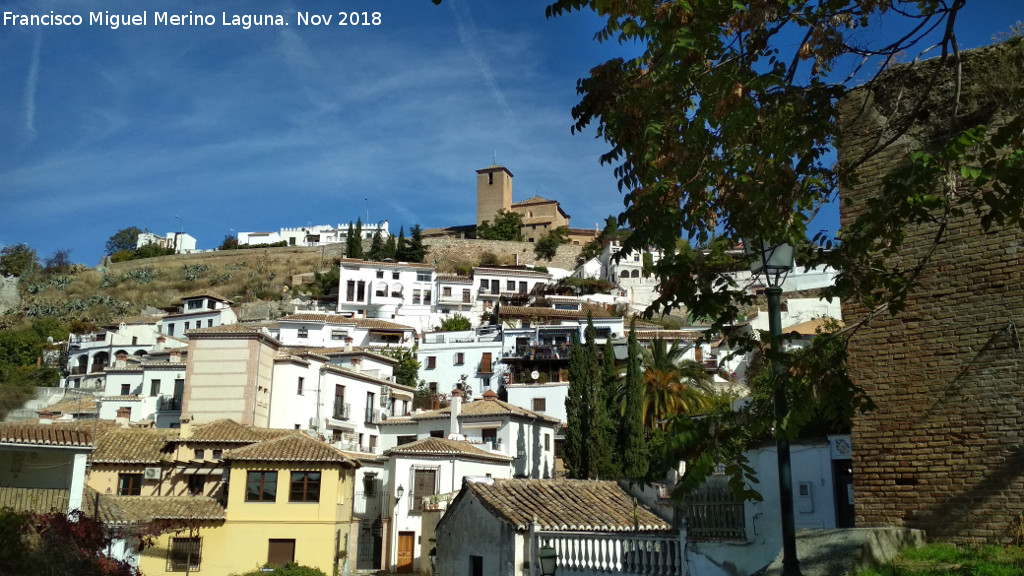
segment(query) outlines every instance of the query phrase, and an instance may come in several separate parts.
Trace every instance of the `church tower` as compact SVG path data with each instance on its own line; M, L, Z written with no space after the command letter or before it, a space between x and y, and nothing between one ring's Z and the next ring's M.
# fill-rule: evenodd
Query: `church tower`
M477 227L485 220L493 224L500 209L510 212L512 203L512 174L507 168L497 165L493 165L487 168L477 170Z

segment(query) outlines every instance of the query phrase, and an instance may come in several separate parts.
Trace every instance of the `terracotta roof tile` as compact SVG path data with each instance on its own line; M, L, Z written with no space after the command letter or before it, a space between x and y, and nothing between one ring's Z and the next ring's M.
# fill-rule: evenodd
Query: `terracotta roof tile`
M454 274L438 274L438 281L448 283L463 283L472 284L472 278L466 276L462 276Z
M612 317L612 314L602 306L589 303L583 303L580 310L560 310L552 308L519 306L500 306L501 317L534 318L586 318L589 311L596 318L603 318Z
M48 411L55 414L94 414L98 412L96 397L84 396L79 399L67 399L46 407L42 410L36 412Z
M499 518L513 525L519 531L528 530L535 516L543 530L618 531L634 531L634 509L633 498L619 487L615 481L511 479L497 479L490 482L468 482L467 486L486 508ZM638 531L665 531L672 527L643 505L637 505L635 511Z
M489 275L512 276L525 276L542 277L546 278L550 276L548 272L543 272L532 269L519 267L507 268L475 267L473 270L474 275Z
M546 415L528 410L499 400L495 398L462 403L460 410L460 417L471 417L516 416L547 421L553 423L559 422L559 420ZM407 417L390 417L379 425L408 423L412 421L440 419L449 419L451 415L451 406L440 409L415 413Z
M336 463L351 467L358 467L358 463L348 458L339 450L328 444L301 433L294 433L287 436L228 451L224 454L225 459L235 461L315 462L324 463Z
M167 429L106 427L101 430L96 441L96 448L92 456L92 463L97 464L118 464L122 463L145 464L153 464L162 462L170 456L167 450L169 442L177 437L179 431Z
M419 456L423 455L440 456L461 456L471 458L492 460L502 462L510 462L513 458L507 455L492 453L477 447L465 441L460 441L429 437L406 444L385 451L384 455L402 455Z
M531 197L517 203L512 204L512 206L521 206L537 204L550 203L557 203L557 201L552 200L541 197L538 195L536 195Z
M401 268L434 269L433 265L421 263L397 262L392 262L372 261L357 259L342 258L339 262L343 265L347 264L352 265L361 265L369 267L386 269L395 268Z
M5 486L0 488L0 509L10 509L16 512L25 512L42 513L59 512L66 513L71 492L67 489L22 488Z
M192 432L190 436L177 438L180 442L189 443L240 443L249 444L277 438L287 435L295 435L295 430L267 429L244 425L229 419L221 419L204 424L196 424L192 426Z
M8 422L0 423L0 443L79 447L93 447L93 423L77 422L43 424L34 422Z
M224 324L216 326L203 328L192 329L187 332L190 338L195 336L210 335L262 335L272 339L272 337L263 331L263 326L254 326L242 324Z
M201 521L223 521L226 517L226 510L213 498L202 496L124 496L102 495L97 499L95 490L87 489L83 499L83 511L88 515L94 514L97 500L99 504L99 517L104 523L119 524L139 524L162 520Z
M787 335L795 333L802 336L815 336L819 331L824 330L828 323L833 322L838 322L838 325L841 329L844 325L842 322L830 317L822 317L788 327L783 329L783 334Z

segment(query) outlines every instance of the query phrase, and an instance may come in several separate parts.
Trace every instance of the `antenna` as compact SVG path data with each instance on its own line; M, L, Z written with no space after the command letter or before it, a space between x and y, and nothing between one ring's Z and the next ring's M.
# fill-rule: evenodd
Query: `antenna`
M496 148L492 153L492 165L497 165L496 156Z

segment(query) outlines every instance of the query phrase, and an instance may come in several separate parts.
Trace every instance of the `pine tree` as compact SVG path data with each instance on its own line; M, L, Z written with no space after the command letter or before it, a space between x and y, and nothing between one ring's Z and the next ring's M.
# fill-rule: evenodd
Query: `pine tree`
M408 254L409 262L424 262L426 255L426 249L423 242L421 227L417 224L411 228L411 238L409 242Z
M349 257L361 259L364 255L362 237L362 226L361 219L357 219L354 231L350 225L349 231L349 240L351 243L348 253Z
M384 249L382 255L382 260L386 259L397 260L397 250L396 239L394 235L389 234L384 246Z
M618 450L623 460L623 475L632 482L642 481L647 475L649 464L649 457L643 423L644 392L640 359L641 354L639 344L636 342L635 319L631 322L628 344L626 379L624 390L625 402L618 438Z
M404 236L404 225L400 229L400 233L398 237L395 255L395 260L402 262L408 262L408 251L407 242Z
M380 232L379 228L373 235L370 249L367 255L367 260L379 261L384 259L385 247L385 243Z

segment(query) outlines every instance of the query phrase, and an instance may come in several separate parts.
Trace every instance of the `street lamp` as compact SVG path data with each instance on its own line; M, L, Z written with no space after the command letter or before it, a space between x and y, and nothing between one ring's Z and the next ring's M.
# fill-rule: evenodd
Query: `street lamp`
M540 547L538 555L541 576L555 576L557 565L558 556L554 548L549 545Z
M400 484L396 491L396 504L403 497L405 490L403 486L401 485Z
M774 398L778 469L782 523L783 555L783 576L801 576L796 548L794 515L789 441L782 430L788 411L785 380L782 376L784 369L778 357L782 344L781 311L781 285L793 265L793 246L784 243L774 244L759 242L760 252L756 250L754 245L748 244L747 253L757 255L750 268L754 277L763 273L766 285L765 291L769 314L769 327L773 357L771 366L772 380L775 384Z

